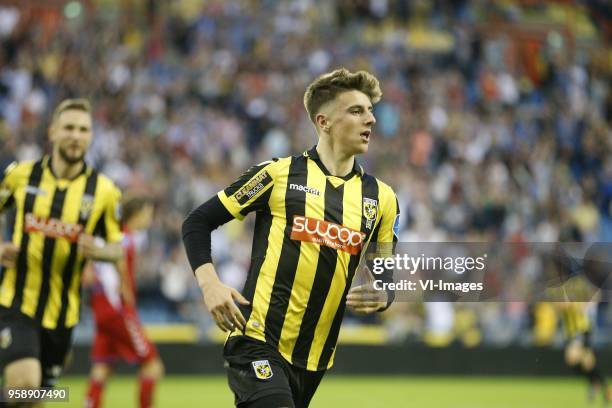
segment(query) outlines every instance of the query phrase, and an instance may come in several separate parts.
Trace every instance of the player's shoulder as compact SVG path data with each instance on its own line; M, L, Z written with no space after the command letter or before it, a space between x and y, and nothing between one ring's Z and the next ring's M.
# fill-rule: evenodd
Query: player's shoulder
M377 183L379 192L379 196L381 196L395 198L396 194L392 187L388 184L380 179L372 175L366 173L363 177L371 177Z
M279 161L279 160L283 160L281 158L277 158L275 157L268 160L266 160L255 165L254 167L261 168L270 168L275 166Z
M279 163L283 162L284 158L277 158L275 157L264 161L254 165L248 170L248 173L256 174L263 170L264 171L270 174L274 177L274 175L277 171Z
M2 172L3 178L8 179L18 178L29 175L33 168L36 162L35 160L26 160L24 161L14 161L7 166Z
M97 189L104 194L120 195L120 190L112 180L106 175L100 172L97 172ZM96 170L91 170L94 171Z

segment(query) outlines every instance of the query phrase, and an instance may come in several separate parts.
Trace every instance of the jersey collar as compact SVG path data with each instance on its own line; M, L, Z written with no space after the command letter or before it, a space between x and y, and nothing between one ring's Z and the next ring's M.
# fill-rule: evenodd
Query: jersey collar
M52 176L59 180L60 178L56 176L54 172L53 173L52 162L52 158L50 155L46 155L43 157L42 164L43 168L47 168ZM91 169L84 160L83 165L81 171L77 175L70 179L69 180L71 181L76 179L80 176L84 174L90 175Z
M323 164L316 149L316 145L310 149L304 152L302 156L312 159L318 166L323 172L327 176L331 176L331 174L327 168ZM352 169L350 173L343 177L339 177L345 180L349 180L351 178L355 175L362 177L365 173L362 167L358 163L356 158L354 158L354 164Z

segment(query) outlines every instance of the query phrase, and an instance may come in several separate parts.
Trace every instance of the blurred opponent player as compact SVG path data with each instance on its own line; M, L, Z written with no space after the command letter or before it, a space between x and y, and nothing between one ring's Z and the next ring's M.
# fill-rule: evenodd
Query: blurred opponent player
M114 264L93 262L94 280L91 298L91 306L95 317L96 333L92 348L92 357L93 365L91 370L86 402L86 408L97 408L102 406L102 396L105 384L112 372L112 364L122 361L132 364L140 364L139 383L139 403L141 408L147 408L152 406L155 384L162 377L164 368L155 347L146 337L138 316L135 301L136 296L135 289L136 233L147 230L151 224L154 209L152 203L146 198L136 196L125 200L122 209L121 225L124 236L123 242L125 258Z
M72 330L79 320L81 274L86 259L114 261L122 257L121 234L117 217L120 193L111 181L86 164L84 158L92 139L92 124L91 109L88 101L81 99L70 99L62 102L55 110L48 133L52 148L52 154L37 161L13 163L0 177L0 211L13 206L17 209L12 229L12 242L0 242L0 360L5 388L31 388L54 385L62 370L71 345ZM107 243L96 244L93 234L104 238Z
M230 332L224 351L230 387L234 393L236 405L241 408L307 407L327 369L332 366L340 327L346 305L363 314L385 310L393 299L384 292L376 292L365 284L349 289L363 252L370 242L394 244L399 211L396 196L390 187L364 171L354 156L368 152L375 121L373 106L381 97L378 79L364 71L352 73L343 68L318 77L306 90L304 104L318 135L318 145L299 155L266 161L251 168L234 183L192 212L183 224L183 238L189 259L203 294L207 308L220 328ZM257 213L251 263L243 293L220 282L211 261L211 231L234 218L242 219L252 210Z

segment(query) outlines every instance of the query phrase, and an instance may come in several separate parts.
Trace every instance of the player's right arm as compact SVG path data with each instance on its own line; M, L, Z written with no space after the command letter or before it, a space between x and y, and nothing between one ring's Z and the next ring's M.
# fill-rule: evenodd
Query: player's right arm
M212 262L211 249L211 234L213 230L235 218L242 219L247 213L263 209L267 205L270 190L274 183L274 177L275 161L268 161L252 167L237 180L228 187L190 213L184 222L182 230L183 240L187 255L203 295L205 304L220 329L230 331L236 328L243 330L246 322L235 302L245 305L250 304L236 289L226 285L219 279Z
M11 207L14 203L14 198L13 198L15 187L16 175L14 170L17 168L17 163L14 162L6 168L0 177L0 214L7 208ZM11 242L5 242L2 240L0 234L0 265L8 268L15 267L19 250L19 248Z

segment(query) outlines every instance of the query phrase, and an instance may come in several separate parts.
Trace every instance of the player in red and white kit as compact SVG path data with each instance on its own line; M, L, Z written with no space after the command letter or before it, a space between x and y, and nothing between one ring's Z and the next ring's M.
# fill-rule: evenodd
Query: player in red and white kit
M123 233L124 258L116 263L93 263L91 306L95 316L96 332L91 355L93 364L90 374L86 403L86 408L99 408L102 404L102 396L105 384L112 372L113 364L121 361L141 366L139 374L139 402L141 408L151 407L155 385L163 374L164 368L155 347L147 338L139 319L135 302L136 297L135 292L136 232L148 229L151 224L153 213L153 204L144 197L131 197L123 203L121 221Z

